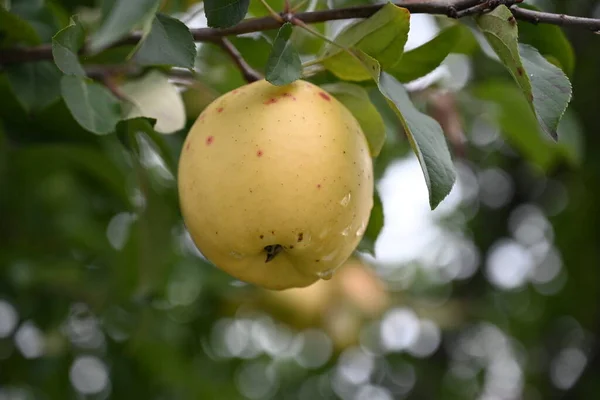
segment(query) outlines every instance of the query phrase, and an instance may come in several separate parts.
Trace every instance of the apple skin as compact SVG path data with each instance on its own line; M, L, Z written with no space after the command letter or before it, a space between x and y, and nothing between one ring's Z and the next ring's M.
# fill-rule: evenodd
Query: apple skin
M226 272L243 281L274 290L308 286L321 278L327 279L349 258L364 234L373 204L373 170L367 142L359 124L349 111L332 96L313 84L301 80L280 88L262 80L224 94L209 105L196 120L185 141L179 163L178 186L182 214L193 241L206 258Z

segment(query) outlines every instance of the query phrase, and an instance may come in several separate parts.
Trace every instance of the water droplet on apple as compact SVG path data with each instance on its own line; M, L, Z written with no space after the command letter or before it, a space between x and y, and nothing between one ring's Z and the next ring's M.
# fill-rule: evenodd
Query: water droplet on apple
M367 223L364 221L363 221L360 226L359 228L356 232L356 236L358 237L362 236L365 232L367 227Z
M337 249L332 252L326 255L321 258L324 261L330 261L334 259L337 255L338 254L338 250Z
M319 233L318 237L319 239L323 239L329 234L330 230L327 228L323 230Z
M235 251L232 251L228 254L234 258L238 259L242 259L244 257L243 254L239 253Z
M350 192L344 196L340 201L340 204L344 207L346 207L350 202L351 198L351 194Z
M340 233L344 236L348 236L350 234L351 226L352 225L348 226Z
M333 269L330 269L328 270L317 272L317 276L321 279L325 280L329 280L332 278L334 271Z

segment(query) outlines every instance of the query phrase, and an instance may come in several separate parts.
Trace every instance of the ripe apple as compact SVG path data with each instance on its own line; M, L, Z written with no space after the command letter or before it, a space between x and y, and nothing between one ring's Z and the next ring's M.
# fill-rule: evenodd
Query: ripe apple
M365 232L373 202L373 170L367 142L359 124L345 106L319 87L301 80L280 88L262 80L232 91L218 98L203 111L192 127L184 144L179 164L178 185L182 215L192 238L201 252L215 265L240 280L275 290L308 286L320 278L327 279L353 252Z

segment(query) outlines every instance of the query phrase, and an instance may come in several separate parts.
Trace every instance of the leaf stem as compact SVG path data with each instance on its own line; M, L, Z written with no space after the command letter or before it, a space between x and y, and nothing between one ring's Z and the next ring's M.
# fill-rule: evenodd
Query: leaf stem
M322 61L322 59L318 58L316 58L309 61L303 63L302 66L304 68L320 64Z
M266 0L259 0L268 11L272 18L279 22L283 24L285 22L281 16L270 6Z
M294 13L301 9L303 7L307 4L309 0L301 0L301 1L290 9L289 12Z
M303 21L295 17L294 16L291 20L292 23L297 26L316 36L333 45L343 50L349 51L348 50L348 49L337 43L333 40L330 39L316 30L309 26Z
M362 60L352 51L348 48L330 39L324 35L317 31L312 28L302 21L297 18L293 17L291 21L294 25L298 26L304 29L310 33L322 39L338 48L347 53L352 57L358 61L362 63ZM318 58L307 62L303 64L303 67L312 65L320 63L323 60Z

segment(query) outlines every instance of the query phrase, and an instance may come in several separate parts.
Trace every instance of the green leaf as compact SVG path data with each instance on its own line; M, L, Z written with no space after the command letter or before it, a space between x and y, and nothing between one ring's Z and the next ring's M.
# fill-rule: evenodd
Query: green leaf
M412 148L421 165L429 192L430 205L433 210L448 195L456 179L453 165L449 150L441 127L434 119L422 113L414 107L403 85L392 76L384 72L380 76L378 86L381 92L393 106L403 126Z
M11 3L10 12L29 23L31 27L35 30L40 39L43 43L50 42L53 35L62 27L57 12L59 8L55 4L52 8L49 3L41 0L13 0Z
M353 84L342 82L322 86L323 89L330 93L339 101L347 107L358 121L367 139L369 145L371 156L375 157L380 153L385 141L385 126L382 117L372 103L366 90L360 86Z
M150 32L135 55L135 60L142 65L168 65L193 69L196 55L196 48L193 37L187 26L177 19L158 13L153 20Z
M519 31L519 41L534 47L546 58L552 58L558 61L559 65L568 76L572 75L575 64L575 56L573 48L563 31L559 26L548 24L535 24L525 21L519 21L518 29ZM517 7L539 11L538 7L528 4L521 4Z
M32 45L40 44L41 40L38 34L31 24L15 14L11 13L4 8L0 6L0 47L4 47L20 43Z
M124 96L128 101L123 110L123 117L129 119L139 117L146 117L156 119L156 131L163 133L172 133L184 128L186 119L185 114L185 108L180 94L174 85L170 82L166 76L155 70L136 80L130 81L124 84L120 89Z
M364 235L359 244L358 250L368 253L375 257L375 244L384 225L384 219L383 206L377 190L375 189L373 199L374 203L371 212L368 225Z
M359 50L353 50L353 53L376 82L381 93L386 99L399 118L413 150L421 166L429 192L429 200L431 208L435 209L440 202L448 195L456 179L454 168L442 129L434 119L420 112L412 103L403 85L391 75L381 70L377 61Z
M517 24L509 9L502 5L491 12L478 17L477 22L489 43L522 90L544 131L553 138L557 138L556 130L559 122L571 99L571 86L568 79L561 70L553 65L540 55L533 47L526 45L519 46Z
M371 79L371 75L363 69L362 65L346 52L339 47L348 48L355 48L367 54L379 62L382 68L386 70L394 66L400 61L408 35L410 23L410 14L407 9L388 3L377 12L369 18L354 24L345 29L336 37L335 42L340 46L328 45L322 58L323 65L341 79L353 81L361 81Z
M66 75L62 77L60 85L63 98L68 108L75 119L82 127L91 132L98 134L106 134L114 131L117 123L120 118L119 107L119 101L110 91L103 86L88 79L76 76Z
M494 122L498 123L506 140L525 158L545 170L555 165L557 161L563 158L576 166L580 161L581 145L576 121L571 118L563 120L559 126L559 132L564 135L556 142L543 133L532 110L528 107L527 100L523 97L518 88L503 82L490 82L479 85L474 89L474 93L478 98L492 102L498 107Z
M501 5L489 13L486 13L477 18L477 23L489 43L495 52L517 82L527 97L531 94L532 88L527 74L525 74L523 65L519 54L518 41L518 34L517 23L509 9L505 6Z
M130 32L134 28L142 25L149 24L159 6L160 0L116 0L113 5L98 31L91 37L89 47L91 52L97 52L107 47Z
M84 32L83 28L76 17L71 19L70 25L59 31L52 39L52 52L55 63L62 72L68 75L74 75L85 76L85 72L79 61L78 54L84 42Z
M400 62L388 71L397 79L403 82L409 82L426 75L438 67L453 50L460 39L465 27L459 24L443 29L434 39L412 50L405 52Z
M127 133L137 133L141 132L145 133L155 146L160 156L161 156L170 172L174 174L177 170L177 164L174 156L165 139L165 136L157 133L154 128L157 120L140 117L138 118L128 119L120 121L117 126L117 132L124 136L129 136L130 139L132 135L127 135ZM137 143L132 145L137 145Z
M250 0L204 0L204 9L208 24L209 27L222 28L226 28L235 25L244 19L248 11Z
M16 65L12 65L6 68L6 72L11 89L23 107L28 112L35 112L43 109L53 103L60 98L60 79L61 73L53 63L48 61L42 61L40 62L33 62Z
M528 45L520 45L520 54L524 64L526 73L528 74L532 84L533 104L539 122L543 130L551 135L555 140L557 137L557 127L571 99L572 93L571 83L561 70L541 56L536 49Z
M275 85L281 86L289 84L300 78L302 73L302 69L300 57L291 43L290 38L293 31L293 27L290 23L286 23L280 29L274 42L273 47L266 66L266 80Z

